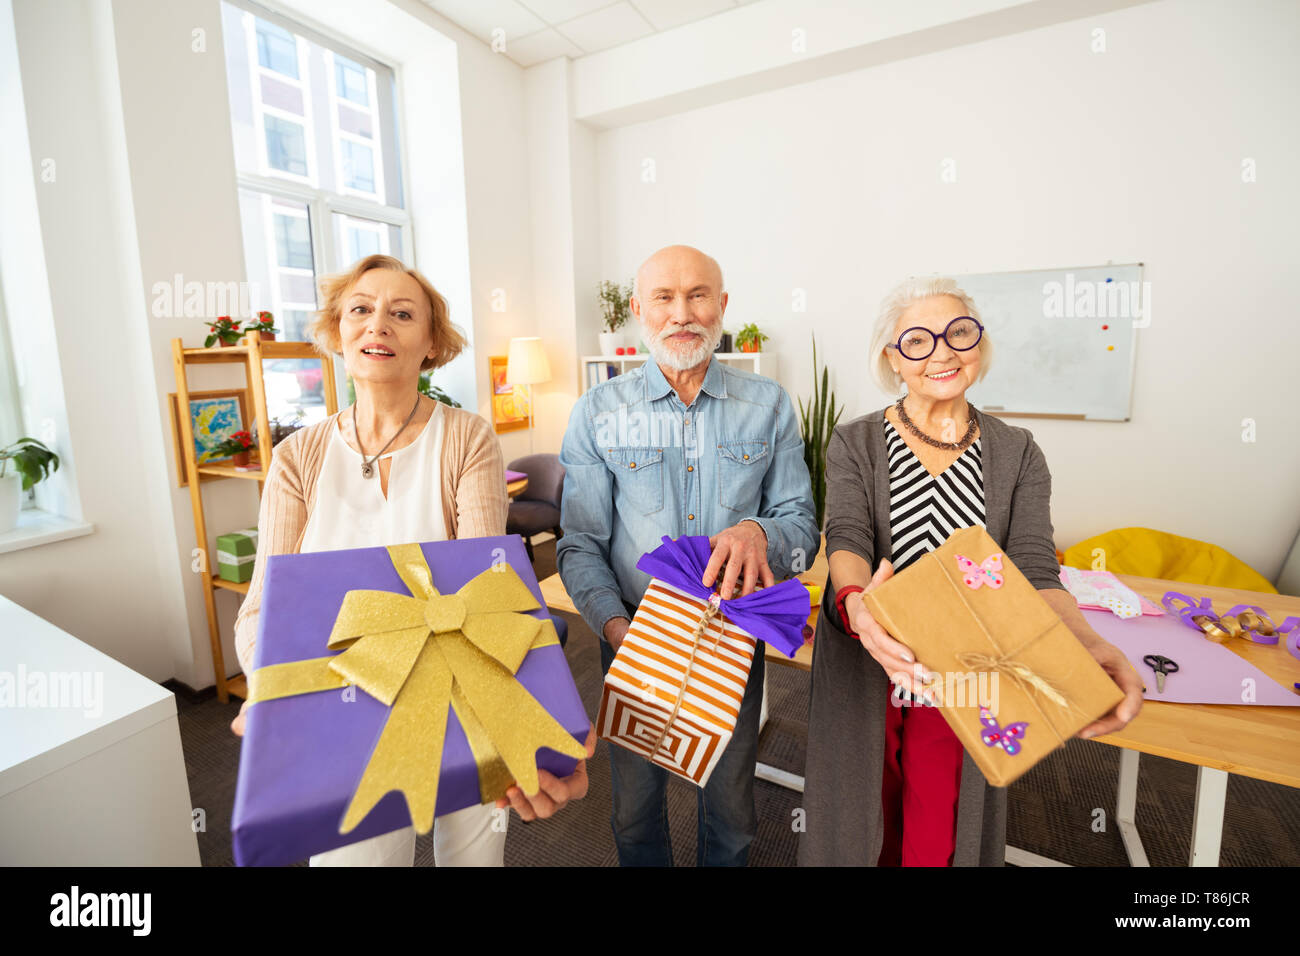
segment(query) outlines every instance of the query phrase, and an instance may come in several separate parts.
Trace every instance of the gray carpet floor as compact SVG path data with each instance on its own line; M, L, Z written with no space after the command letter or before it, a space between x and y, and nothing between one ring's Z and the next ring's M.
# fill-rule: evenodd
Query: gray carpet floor
M1128 861L1114 819L1119 749L1076 739L1016 782L1009 792L1008 844L1077 866L1125 866ZM209 692L189 701L178 694L179 719L193 805L206 812L206 830L197 836L204 866L233 865L229 828L240 745L227 726L238 710L238 701L223 705ZM526 825L514 816L509 827L505 858L509 866L616 866L617 859L609 822L611 803L608 745L602 741L589 765L590 793L550 820ZM1300 866L1300 790L1234 775L1229 780L1221 857L1223 866ZM1186 866L1189 854L1197 768L1171 760L1142 756L1136 819L1152 866ZM760 761L802 775L806 740L809 674L788 667L768 666L769 720L760 739ZM759 830L749 858L751 866L794 866L798 837L792 825L802 794L762 781L755 782ZM597 638L576 615L564 615L570 629L565 653L589 714L597 713L601 681ZM695 864L696 794L694 786L672 777L668 792L671 840L677 865ZM534 565L539 579L554 572L554 543L537 545ZM416 865L433 865L432 836L418 839Z

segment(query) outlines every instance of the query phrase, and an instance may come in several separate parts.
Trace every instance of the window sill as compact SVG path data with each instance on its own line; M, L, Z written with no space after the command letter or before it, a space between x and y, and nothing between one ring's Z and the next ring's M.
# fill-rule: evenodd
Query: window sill
M17 529L0 535L0 554L37 546L89 534L95 530L93 524L52 514L36 509L27 509L20 512Z

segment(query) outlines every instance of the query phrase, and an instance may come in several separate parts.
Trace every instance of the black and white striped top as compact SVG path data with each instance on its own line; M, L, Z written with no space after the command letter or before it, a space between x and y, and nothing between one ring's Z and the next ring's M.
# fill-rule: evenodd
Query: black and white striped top
M946 469L937 476L931 476L887 418L884 423L890 475L890 527L892 547L891 561L896 574L930 551L940 547L955 530L985 523L985 512L982 467L981 440L977 439Z
M937 476L931 476L887 418L884 423L890 480L890 528L892 547L891 562L896 573L913 563L925 554L941 546L956 529L985 524L985 516L981 447L981 440L977 439L947 468ZM905 701L915 699L897 686L894 694Z

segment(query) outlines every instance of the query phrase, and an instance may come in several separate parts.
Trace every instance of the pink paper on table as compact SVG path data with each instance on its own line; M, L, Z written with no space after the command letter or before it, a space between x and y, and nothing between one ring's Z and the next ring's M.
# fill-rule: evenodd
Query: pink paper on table
M1086 620L1102 637L1122 650L1140 674L1147 689L1145 699L1162 702L1284 706L1300 706L1300 695L1278 682L1226 647L1204 638L1170 615L1159 617L1145 616L1123 621L1107 611L1080 610ZM1156 673L1142 659L1147 654L1161 655L1177 662L1180 671L1166 675L1164 693L1157 692ZM1254 681L1254 701L1242 701L1243 681L1248 678ZM1287 650L1281 645L1270 648L1272 652L1285 655Z

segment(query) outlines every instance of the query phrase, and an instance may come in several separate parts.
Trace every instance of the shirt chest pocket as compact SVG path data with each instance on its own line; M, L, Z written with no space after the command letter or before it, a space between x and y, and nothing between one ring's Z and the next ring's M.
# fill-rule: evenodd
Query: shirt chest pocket
M763 480L770 464L769 445L766 440L754 439L719 443L717 452L719 484L718 499L720 505L728 510L748 515L757 515L761 502Z
M664 508L664 465L662 448L636 447L607 447L605 458L606 466L613 473L615 492L615 507L646 515L654 514Z

